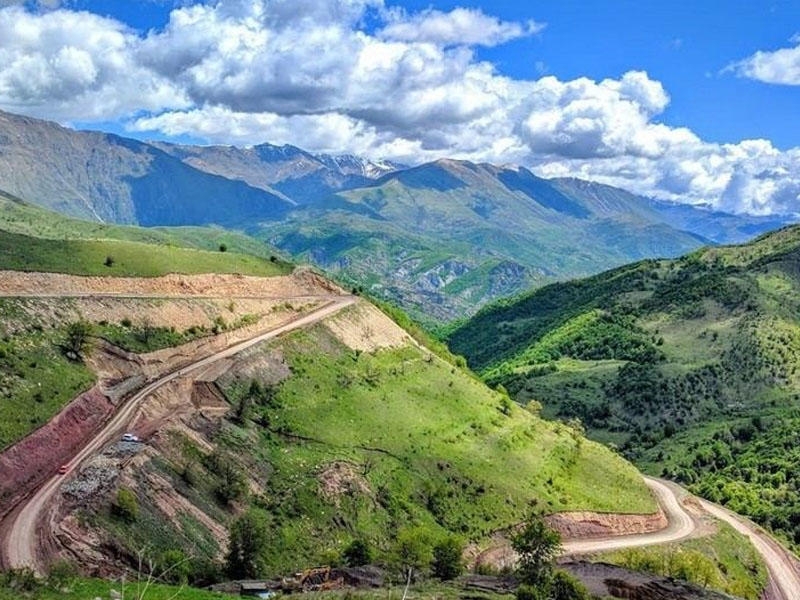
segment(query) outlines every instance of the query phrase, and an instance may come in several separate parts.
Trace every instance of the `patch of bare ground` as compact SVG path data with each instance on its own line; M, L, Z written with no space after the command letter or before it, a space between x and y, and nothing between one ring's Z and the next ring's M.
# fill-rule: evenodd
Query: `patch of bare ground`
M656 514L607 514L581 511L560 513L548 516L546 520L549 526L559 532L564 539L572 539L650 533L663 529L669 524L663 511L659 510Z
M351 349L369 352L379 349L400 347L412 343L411 337L393 321L374 306L365 302L360 302L354 306L326 320L325 327L340 341Z
M360 495L373 498L373 493L366 479L359 470L359 465L344 461L336 461L324 467L317 476L322 496L333 503L338 507L341 498L345 496Z
M242 298L247 297L270 298L280 298L343 294L342 289L307 269L297 269L292 275L273 277L257 277L229 274L182 275L172 274L160 277L105 277L79 276L51 273L32 273L13 271L0 271L0 296L72 296L105 295L167 297L188 297L193 296L223 298Z
M75 399L53 419L30 435L0 453L0 517L4 516L15 504L43 482L54 475L60 464L65 462L99 430L114 407L110 400L96 386Z

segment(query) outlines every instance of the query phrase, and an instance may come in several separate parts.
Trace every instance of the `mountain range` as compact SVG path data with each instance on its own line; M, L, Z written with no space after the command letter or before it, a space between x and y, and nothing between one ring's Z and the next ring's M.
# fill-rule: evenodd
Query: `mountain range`
M415 316L430 323L447 321L471 314L487 302L553 281L588 274L643 258L676 256L705 244L738 242L792 220L792 216L760 217L725 214L702 207L676 204L640 197L606 185L574 179L543 179L524 168L444 159L412 167L356 157L313 154L296 147L265 144L246 148L148 143L105 133L77 131L48 122L0 112L0 190L69 215L103 222L144 225L217 225L244 232L297 258L318 265L347 284L397 302Z

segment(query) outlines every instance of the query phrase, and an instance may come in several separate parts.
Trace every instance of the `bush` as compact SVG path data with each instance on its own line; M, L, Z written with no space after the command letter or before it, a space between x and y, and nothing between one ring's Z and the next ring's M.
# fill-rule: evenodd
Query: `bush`
M47 582L48 586L56 590L64 590L69 589L74 582L78 575L77 568L71 563L65 560L58 560L50 567L47 578Z
M106 256L106 257L104 261L104 266L108 267L112 267L115 263L115 259L111 256Z
M127 522L134 522L138 519L139 509L138 502L134 493L130 490L126 488L120 488L117 493L117 497L112 506L112 512L118 517Z
M370 564L373 558L371 549L367 543L360 539L355 539L345 548L342 554L342 558L347 566L354 567Z
M227 245L225 243L221 243L219 246L219 251L222 252L226 252L228 249Z
M192 571L191 563L182 550L177 549L168 550L161 554L158 563L161 571L160 578L167 583L178 584L187 584Z
M550 587L550 592L549 596L550 600L590 600L589 592L583 584L568 573L559 569L554 575Z
M454 579L462 573L463 569L463 565L462 556L464 548L463 542L454 536L448 536L440 541L434 546L433 551L432 572L434 576L444 581Z
M537 586L526 584L521 584L516 591L515 596L517 600L549 600L546 591Z

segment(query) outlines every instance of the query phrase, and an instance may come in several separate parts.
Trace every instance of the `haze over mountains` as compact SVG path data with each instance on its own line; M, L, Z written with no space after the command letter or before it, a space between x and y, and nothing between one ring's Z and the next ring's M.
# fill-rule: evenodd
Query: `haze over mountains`
M301 260L307 260L356 285L398 302L417 316L443 322L470 313L488 301L554 280L584 275L646 257L676 256L705 244L738 242L789 221L790 217L755 217L715 212L702 207L674 204L640 197L612 187L574 179L541 179L527 169L444 159L412 167L345 156L316 155L292 146L210 147L141 142L105 133L76 131L48 122L0 112L0 189L71 216L100 221L144 225L218 225L239 230L266 241Z

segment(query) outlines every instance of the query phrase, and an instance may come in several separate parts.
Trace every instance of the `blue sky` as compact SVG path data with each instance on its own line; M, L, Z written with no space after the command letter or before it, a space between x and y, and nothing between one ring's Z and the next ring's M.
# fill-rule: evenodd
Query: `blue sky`
M0 0L0 108L81 127L107 130L135 137L222 144L289 143L314 151L357 154L412 163L443 157L524 165L544 176L576 176L617 185L642 194L751 213L800 212L800 16L800 2L599 0L531 2L460 0L209 0L203 3L166 0Z

